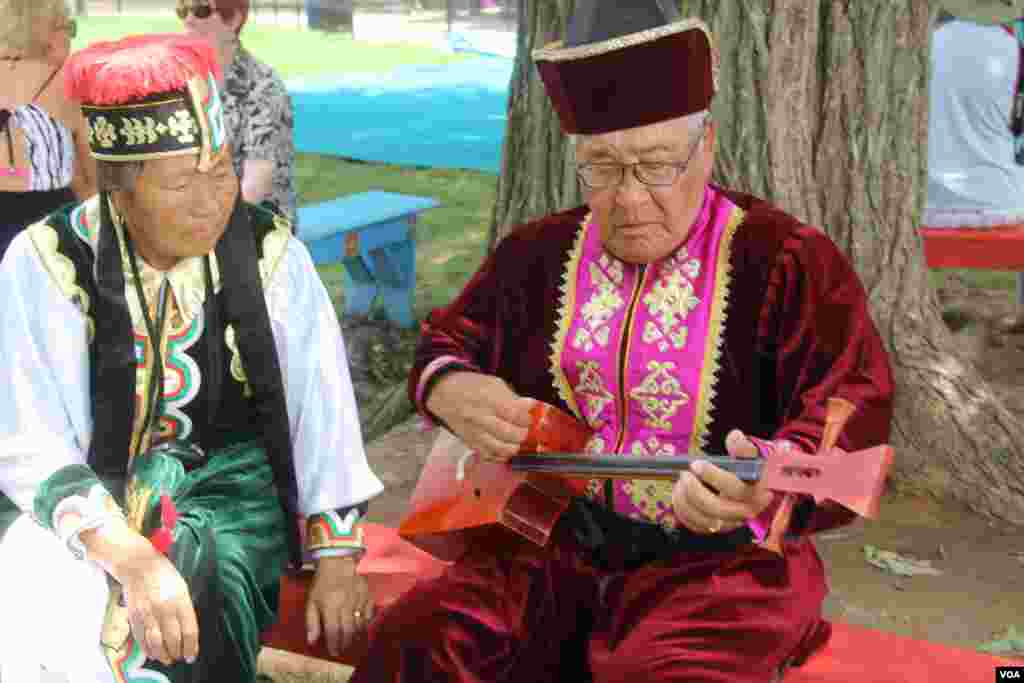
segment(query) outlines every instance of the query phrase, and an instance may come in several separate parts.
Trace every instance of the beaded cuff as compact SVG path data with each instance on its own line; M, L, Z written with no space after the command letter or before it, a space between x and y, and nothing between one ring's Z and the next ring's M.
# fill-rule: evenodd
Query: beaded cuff
M363 530L360 523L363 513L359 507L353 507L313 514L306 519L306 548L316 557L340 554L338 550L364 550Z

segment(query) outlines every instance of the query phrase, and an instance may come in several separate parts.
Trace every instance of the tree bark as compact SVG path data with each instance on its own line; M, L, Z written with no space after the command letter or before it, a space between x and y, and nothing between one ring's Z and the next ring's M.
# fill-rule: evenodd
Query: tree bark
M892 481L899 490L959 502L987 516L1024 525L1024 425L1004 407L972 364L959 356L950 333L942 321L916 229L925 196L929 45L934 9L928 0L681 0L683 15L702 17L711 27L721 55L721 77L712 113L719 124L715 181L765 198L806 222L823 227L853 262L869 294L873 316L887 346L898 383L892 441L897 455ZM528 53L553 28L561 36L569 8L566 0L520 0L519 47L509 106L509 124L492 234L497 240L514 223L579 203L568 142L561 134Z
M502 167L489 237L491 249L511 227L551 212L572 207L582 202L575 175L573 149L561 129L530 56L533 50L563 37L573 6L572 0L517 0L517 54L511 80L506 133L503 145Z

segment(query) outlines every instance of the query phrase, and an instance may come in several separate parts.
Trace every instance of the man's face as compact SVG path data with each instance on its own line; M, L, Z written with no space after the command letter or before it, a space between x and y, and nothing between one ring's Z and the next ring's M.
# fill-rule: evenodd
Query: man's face
M114 192L115 202L127 221L128 230L139 253L150 265L161 270L167 270L183 259L210 253L224 233L238 193L238 182L233 170L230 153L224 152L208 172L202 173L197 170L198 153L147 161L132 190Z
M687 166L670 186L654 186L641 183L631 169L627 168L621 183L600 189L583 188L585 198L601 231L602 241L606 249L621 260L632 263L650 263L668 256L682 243L701 208L705 188L713 168L715 131L713 122L709 122L699 143L701 132L684 117L621 131L578 137L576 145L577 164L591 163L625 164L638 163L683 163L693 153Z
M195 11L190 11L183 21L185 33L205 40L212 45L217 46L233 41L236 36L241 16L239 12L234 12L230 21L225 20L221 13L217 11L218 5L217 0L178 0L177 4L179 8L199 8L207 6L211 9L209 16L200 19Z

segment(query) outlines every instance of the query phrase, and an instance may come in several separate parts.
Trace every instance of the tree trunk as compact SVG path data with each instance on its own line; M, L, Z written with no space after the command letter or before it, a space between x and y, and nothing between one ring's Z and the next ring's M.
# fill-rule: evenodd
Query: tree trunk
M530 56L533 50L562 37L573 6L572 0L517 0L517 54L511 80L506 133L503 145L503 162L489 237L491 249L512 226L557 210L569 208L582 202L575 175L573 151L551 106Z
M721 78L712 112L719 124L715 178L723 185L762 196L808 223L822 226L853 262L869 294L873 316L887 346L898 382L892 440L897 456L893 482L900 490L960 502L990 517L1024 525L1024 425L1003 406L972 364L959 357L950 333L942 321L916 230L925 195L929 41L934 12L928 0L682 0L683 15L701 17L710 24L721 54ZM579 203L570 153L528 54L553 28L561 36L568 10L566 0L520 0L519 47L509 106L509 127L492 233L498 239L511 224Z

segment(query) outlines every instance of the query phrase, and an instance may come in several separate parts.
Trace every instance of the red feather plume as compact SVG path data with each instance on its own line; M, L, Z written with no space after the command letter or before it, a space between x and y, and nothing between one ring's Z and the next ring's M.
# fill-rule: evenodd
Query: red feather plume
M211 72L218 81L222 75L216 52L206 41L181 34L153 34L130 36L117 41L97 42L69 57L65 72L65 91L68 98L77 102L98 105L115 105L136 101L152 95L185 89L190 78L197 76L204 77Z
M173 544L173 535L178 519L178 512L171 498L166 493L160 496L161 526L152 532L148 537L153 546L162 554L167 555Z

